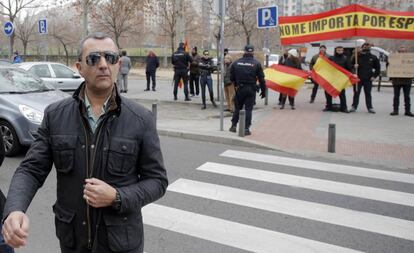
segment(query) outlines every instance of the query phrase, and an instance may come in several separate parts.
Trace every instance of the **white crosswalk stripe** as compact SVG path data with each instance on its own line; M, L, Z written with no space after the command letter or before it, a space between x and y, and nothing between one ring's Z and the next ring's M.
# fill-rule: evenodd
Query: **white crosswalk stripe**
M352 233L350 229L354 229L356 234L365 233L371 233L369 238L384 236L401 241L407 240L414 242L414 221L410 220L323 204L271 194L236 188L212 182L201 182L205 180L181 178L170 184L167 190L177 196L192 196L198 198L199 203L215 201L226 204L244 207L243 212L254 209L256 213L265 212L267 217L272 217L272 213L287 215L299 219L305 224L319 222L336 231L336 226L349 228L338 233ZM358 250L372 250L357 244L342 243L341 239L335 240L316 239L312 236L303 237L278 231L278 227L269 224L264 228L260 226L255 226L255 222L250 221L249 225L240 223L240 216L236 221L206 215L196 212L197 208L191 211L170 207L166 204L151 204L142 208L144 224L160 229L175 232L189 237L202 239L208 242L227 246L242 250L255 252L363 252ZM406 192L390 190L355 184L309 177L258 169L211 162L207 162L195 169L209 174L224 175L228 178L241 178L249 182L289 186L305 190L311 190L356 198L379 201L391 206L396 204L403 208L414 208L414 194ZM414 175L409 174L327 163L231 150L227 150L219 156L243 160L255 161L283 166L296 167L313 170L322 173L333 173L340 178L343 174L367 178L392 181L396 183L414 183ZM187 197L182 200L190 203L191 199ZM207 252L200 248L200 252ZM338 197L332 194L332 198ZM276 220L274 224L280 224ZM309 224L308 229L313 227Z
M255 252L272 253L276 251L289 253L308 252L328 253L343 252L361 252L353 250L299 237L276 232L264 229L212 217L155 204L151 204L143 208L143 213L144 223L153 226L203 239L212 241L245 250Z
M283 157L280 156L261 154L231 150L227 150L221 154L221 156L252 161L262 162L267 163L302 168L315 170L328 172L339 173L350 175L386 180L401 182L407 183L414 184L414 175L410 174L395 172L381 170L371 169L360 167L345 165L321 162L300 159Z
M244 206L279 213L295 216L348 227L392 236L414 241L414 222L385 216L362 212L321 204L298 200L261 193L254 192L223 186L184 179L179 179L170 185L167 190L185 194Z
M345 183L293 175L273 172L254 169L237 166L229 165L208 162L196 169L199 170L226 175L272 183L279 184L308 189L333 193L355 197L380 201L409 206L414 206L414 194L402 192L387 190L371 187L356 185Z

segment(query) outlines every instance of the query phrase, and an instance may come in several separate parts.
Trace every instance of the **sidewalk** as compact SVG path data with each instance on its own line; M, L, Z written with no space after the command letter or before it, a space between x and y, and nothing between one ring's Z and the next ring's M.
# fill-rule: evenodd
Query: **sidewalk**
M401 115L393 117L389 116L392 106L392 89L388 87L381 88L381 92L377 92L376 88L372 90L374 108L378 113L374 115L367 112L363 93L361 96L358 112L349 114L329 112L322 112L325 102L323 90L319 89L315 104L308 104L311 91L311 84L306 84L298 94L296 98L296 110L291 110L288 105L283 111L276 107L277 93L269 91L269 105L265 106L263 100L256 98L257 104L253 113L252 135L242 138L228 131L231 124L231 114L224 111L224 131L220 131L220 108L215 108L207 100L207 110L201 110L201 97L194 97L191 102L184 102L183 89L178 90L178 101L173 101L172 88L172 70L164 70L157 72L158 82L156 91L144 92L145 86L145 70L136 70L130 77L130 90L125 96L137 101L151 109L152 103L158 102L157 125L160 134L207 141L260 148L274 149L313 157L317 156L379 165L391 168L402 168L414 171L414 119ZM327 145L328 127L330 123L336 124L336 154L327 153ZM353 92L351 88L347 90L348 107L351 105ZM403 106L400 106L400 113L403 112ZM217 91L215 85L214 89L215 95Z

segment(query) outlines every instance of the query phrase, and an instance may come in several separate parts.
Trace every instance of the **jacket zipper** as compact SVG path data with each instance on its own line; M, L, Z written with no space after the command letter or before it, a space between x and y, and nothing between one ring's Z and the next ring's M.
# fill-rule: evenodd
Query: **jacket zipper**
M82 118L84 134L85 134L85 146L86 164L86 178L88 177L89 173L89 143L88 134L85 126L85 122L84 118ZM90 217L90 207L88 203L86 203L87 226L88 242L87 246L89 250L90 249L92 248L91 238Z
M87 173L86 177L91 179L93 172L96 153L96 144L100 142L99 141L101 136L101 130L106 122L109 116L108 116L104 118L104 119L98 127L97 130L96 140L91 144L94 145L94 146L90 159L87 159ZM92 249L92 245L91 230L92 232L91 224L90 211L90 207L88 203L87 205L87 215L88 235L88 249ZM87 135L85 126L84 124L84 129L85 133L87 148L86 155L88 155L89 146L88 139L88 135Z

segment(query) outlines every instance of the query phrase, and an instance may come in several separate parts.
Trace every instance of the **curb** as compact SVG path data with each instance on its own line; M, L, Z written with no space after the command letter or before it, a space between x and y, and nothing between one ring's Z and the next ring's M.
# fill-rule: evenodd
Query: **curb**
M233 137L217 136L205 134L185 132L163 129L157 129L159 135L169 137L173 137L186 139L200 141L215 143L228 145L232 145L251 148L256 148L261 149L278 151L283 152L283 150L250 140L246 139L241 139L237 137Z

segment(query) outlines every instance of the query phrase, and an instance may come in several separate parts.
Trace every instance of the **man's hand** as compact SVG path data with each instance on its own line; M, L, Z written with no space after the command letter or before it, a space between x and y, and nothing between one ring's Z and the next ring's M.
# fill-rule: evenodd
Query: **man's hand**
M260 96L262 99L266 97L266 93L265 90L262 90L260 94Z
M84 196L82 197L86 200L87 204L93 207L98 208L104 207L111 206L116 196L116 189L105 182L101 180L95 178L85 179Z
M18 248L27 245L27 240L29 228L29 219L26 214L20 211L14 211L9 214L3 225L2 233L6 243L14 248Z
M370 80L373 81L375 80L375 77L371 77Z

